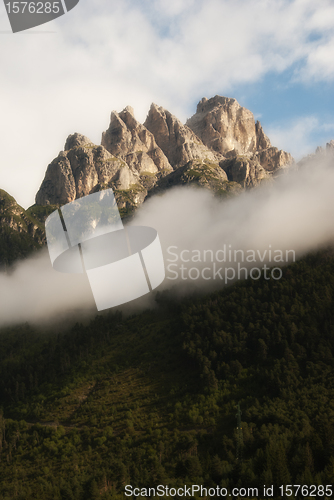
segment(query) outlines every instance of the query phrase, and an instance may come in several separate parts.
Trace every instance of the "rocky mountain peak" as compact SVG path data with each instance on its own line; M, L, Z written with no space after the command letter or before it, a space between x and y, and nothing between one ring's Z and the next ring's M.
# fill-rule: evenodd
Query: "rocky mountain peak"
M126 210L135 208L151 193L179 184L194 183L212 190L217 193L235 192L240 188L249 188L276 174L280 168L292 162L291 155L272 146L260 123L255 121L252 112L238 104L236 99L217 95L210 99L204 98L198 103L196 113L184 124L168 110L153 103L150 108L144 125L136 120L132 106L128 106L119 112L111 111L109 127L102 135L101 146L93 144L85 135L74 133L67 138L64 149L48 166L43 182L36 196L36 204L41 205L61 205L109 186L114 189L119 208Z
M109 153L104 147L95 145L87 138L80 134L73 134L66 139L65 151L61 151L57 157L48 165L44 180L36 196L36 204L41 205L55 204L62 205L89 194L100 187L105 187L112 183L115 189L127 189L133 184L137 182L139 177L137 171L132 171L125 162Z
M199 103L197 107L197 111L187 122L188 127L192 129L207 147L229 158L237 157L239 155L248 155L251 159L255 154L259 162L265 170L274 171L293 161L291 155L272 147L269 138L266 136L260 123L255 121L253 113L239 104L236 99L220 96L216 96L210 99L203 98Z
M134 110L132 106L129 105L125 107L123 111L124 112L126 112L130 114L134 117Z
M256 147L257 151L264 150L272 147L271 143L269 139L264 132L260 122L256 121L255 125L256 139Z
M330 142L326 144L326 150L332 152L330 153L334 153L334 140L331 140Z
M196 159L207 159L210 161L218 162L224 159L223 155L218 154L206 147L198 136L187 125L183 125L181 121L177 119L174 115L167 110L153 103L150 108L148 115L144 124L147 129L154 135L158 145L167 157L173 168L177 168L184 165L189 161Z
M214 108L226 105L231 106L236 102L236 99L217 95L209 99L205 98L204 96L201 100L197 105L197 109L196 114L205 113L207 113L213 110Z
M64 150L67 151L74 148L87 145L92 144L90 140L85 136L81 134L77 133L75 133L68 136L65 143Z
M315 154L311 154L307 156L309 157L314 157L315 155L330 156L334 154L334 140L330 140L327 144L326 142L326 147L318 146L316 149ZM305 160L303 159L300 161L302 162Z
M234 99L216 95L210 99L203 98L197 106L197 112L187 121L187 125L200 137L204 144L223 155L230 156L248 153L254 153L257 149L257 140L255 120L253 114L247 109L243 107Z
M145 172L156 173L160 171L171 171L172 168L167 158L161 149L157 145L154 135L143 125L136 120L132 109L129 105L120 113L113 111L111 114L109 127L102 135L102 145L112 154L125 160L127 164L140 173Z

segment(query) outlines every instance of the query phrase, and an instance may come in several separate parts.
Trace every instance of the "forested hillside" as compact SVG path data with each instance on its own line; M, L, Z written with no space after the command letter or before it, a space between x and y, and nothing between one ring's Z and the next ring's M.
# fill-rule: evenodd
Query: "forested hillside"
M44 224L46 218L56 207L51 205L43 207L39 207L35 205L26 210L19 206L13 197L0 188L0 270L7 269L17 260L24 258L44 245L46 241L45 235Z
M195 484L211 487L258 487L261 494L264 485L274 485L277 498L278 486L288 484L331 484L334 480L334 388L333 365L334 339L334 261L330 250L306 258L285 269L282 280L245 281L208 296L193 297L178 303L170 292L157 295L157 309L129 317L122 317L120 313L100 314L86 326L79 324L64 332L38 331L28 325L2 329L0 337L0 391L2 408L0 441L1 477L1 499L106 499L124 496L124 486L149 487L165 484L171 487ZM241 429L237 429L237 404L241 409Z

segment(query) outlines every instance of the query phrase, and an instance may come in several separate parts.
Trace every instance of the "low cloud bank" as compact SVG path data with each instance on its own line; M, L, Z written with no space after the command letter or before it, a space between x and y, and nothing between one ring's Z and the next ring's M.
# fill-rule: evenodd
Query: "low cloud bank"
M48 324L50 327L53 323L57 324L71 316L82 317L94 311L95 305L86 274L66 274L57 272L52 268L47 248L34 255L22 261L17 262L9 274L0 273L0 326L25 322Z
M333 221L334 207L333 189L334 185L334 164L327 159L315 159L306 166L291 169L274 180L262 186L225 201L214 198L209 191L187 188L176 188L159 197L155 197L145 203L139 211L132 224L152 226L157 229L164 251L166 267L166 279L163 286L179 283L182 288L190 286L211 289L230 283L235 279L242 279L250 275L256 280L259 275L259 269L271 279L279 279L286 264L292 262L308 252L322 247L334 241L334 225ZM272 275L270 269L276 268Z
M238 266L243 269L240 274L240 279L253 269L263 267L284 269L284 264L334 241L334 225L333 221L334 207L334 162L317 159L298 169L292 168L273 181L235 197L224 201L214 198L209 191L193 188L176 188L148 200L139 210L130 224L154 227L158 232L163 249L166 267L166 279L159 289L175 287L185 292L195 286L210 290L231 282L238 277ZM17 264L10 274L0 274L0 325L24 322L53 322L73 315L81 320L84 316L97 313L86 274L64 274L53 271L46 248L32 257ZM145 307L153 302L153 293L123 308ZM270 279L280 278L277 269L273 277L268 274ZM256 279L258 273L254 270L252 278Z

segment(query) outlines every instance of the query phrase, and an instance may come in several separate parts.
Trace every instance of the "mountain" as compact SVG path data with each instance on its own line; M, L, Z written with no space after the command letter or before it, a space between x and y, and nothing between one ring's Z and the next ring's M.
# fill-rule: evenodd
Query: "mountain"
M173 115L167 110L152 103L148 115L144 124L152 133L156 139L157 143L168 158L174 170L185 165L189 161L198 159L218 163L224 159L224 156L216 152L205 146L199 138L188 126L184 125Z
M236 158L241 155L259 163L266 172L273 172L293 162L293 158L290 154L271 146L270 140L265 134L259 121L255 122L253 114L248 110L240 105L235 99L218 96L209 99L203 98L199 103L197 107L197 112L187 121L187 125L197 134L206 146L224 155L229 158Z
M334 140L331 140L327 143L325 148L318 146L313 154L309 154L305 157L300 160L297 164L297 168L303 167L305 165L311 165L316 166L319 160L323 163L330 165L334 164L333 163L334 157Z
M200 294L179 299L170 291L156 294L156 308L125 317L117 310L100 313L85 325L34 328L27 324L0 328L0 499L37 500L122 500L126 484L142 489L141 497L149 497L144 488L166 485L169 489L201 484L209 493L190 495L194 498L216 496L212 491L220 488L220 498L229 496L233 488L255 488L245 498L282 498L285 485L302 485L302 496L330 497L334 476L334 325L334 268L333 249L302 258L285 269L281 280L244 280L209 295ZM235 193L269 179L290 163L290 155L272 147L260 124L234 100L218 97L204 101L185 126L163 108L153 105L143 126L135 120L131 108L112 113L109 127L99 147L78 133L69 136L61 153L50 163L33 207L25 210L6 192L0 191L0 247L5 265L44 243L43 221L58 205L112 185L124 217L150 195L174 185L194 183L212 190L219 196ZM333 140L306 161L317 161L318 156L332 158L334 144ZM263 484L274 488L270 496L263 493Z
M139 193L146 192L139 181L140 177L137 171L123 160L112 155L102 146L95 146L87 137L76 133L67 138L63 151L49 164L42 184L36 196L36 205L63 205L83 196L106 188L110 186L114 188L116 197L120 208L125 208L127 197L130 197L131 207L144 201L144 195Z
M102 135L101 146L93 144L88 138L78 133L69 136L65 144L64 150L49 164L44 179L36 196L36 205L61 205L110 186L114 189L117 202L123 216L128 215L150 195L156 192L178 184L197 184L224 195L238 191L242 188L252 187L276 174L278 170L292 163L293 159L290 154L272 147L259 122L255 122L253 114L248 110L240 106L236 100L217 96L209 100L203 98L197 107L197 112L185 125L167 110L152 103L144 124L139 123L134 116L133 109L129 106L119 113L114 110L111 114L109 127Z
M26 257L30 252L43 246L46 242L43 223L48 214L52 212L55 207L51 206L47 207L32 207L26 211L22 207L17 204L16 200L5 191L0 188L0 268L5 268L17 259Z
M5 266L28 254L45 243L44 220L56 208L83 196L111 187L113 188L121 216L126 218L149 197L174 186L191 184L211 190L217 196L230 196L272 179L295 162L289 153L272 146L261 125L249 110L241 106L235 99L219 96L210 99L204 98L198 103L196 113L184 124L163 107L152 104L144 124L139 123L134 116L134 110L129 106L119 113L115 111L111 113L109 127L102 134L101 146L94 144L84 135L77 133L69 135L61 152L48 165L44 179L36 195L36 203L26 211L21 207L6 192L1 192L0 233L0 266ZM298 163L298 168L311 161L317 162L318 158L332 158L334 141L330 141L325 149L317 148L315 155L309 155Z
M109 127L102 135L102 139L101 144L112 154L123 159L131 167L138 173L148 172L155 174L159 172L169 172L173 170L167 158L157 144L154 135L144 126L135 119L133 110L129 105L120 113L113 111L111 115Z
M333 367L334 363L334 259L324 252L288 266L281 280L246 280L207 296L189 297L180 301L168 293L157 295L157 308L124 318L119 312L100 314L87 325L77 324L62 331L35 330L27 324L0 331L0 462L0 498L24 500L122 500L126 484L145 489L167 484L169 488L198 485L208 488L258 488L257 499L283 499L279 488L286 485L305 485L303 491L320 491L315 498L323 498L321 485L333 485L334 415L333 411L334 389ZM273 495L263 495L263 484L273 486ZM227 498L228 494L211 497ZM241 497L256 498L254 494Z

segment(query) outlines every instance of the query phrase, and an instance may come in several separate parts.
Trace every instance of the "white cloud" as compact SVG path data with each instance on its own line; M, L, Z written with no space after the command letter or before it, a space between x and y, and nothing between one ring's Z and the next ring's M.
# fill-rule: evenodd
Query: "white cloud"
M199 3L198 1L194 0L170 0L166 2L165 0L154 0L152 3L155 11L159 13L159 18L162 15L167 17L172 18L181 14L187 13Z
M272 143L277 147L285 149L291 153L297 161L307 154L314 153L317 146L319 146L319 136L321 132L328 136L328 141L334 133L334 122L330 123L321 123L318 117L314 116L305 116L294 120L289 123L285 122L268 128L267 133Z
M225 276L224 267L237 268L238 262L245 266L262 268L264 262L270 267L285 266L269 258L269 248L274 256L276 251L294 250L297 259L308 252L318 249L334 241L334 226L331 218L334 208L333 186L334 180L333 159L331 164L317 159L314 163L298 170L292 168L273 182L264 184L230 199L221 201L206 189L179 187L170 190L160 196L152 197L140 207L130 225L154 227L158 232L165 258L166 278L161 288L169 288L177 283L176 291L180 292L192 285L197 285L202 291L222 287L224 283L217 274L214 280L213 268L209 257L207 261L182 261L181 252L185 250L185 260L191 256L191 251L196 250L203 256L206 249L215 253L231 246L233 254L235 250L254 250L264 256L262 262L258 258L251 265L234 258L221 262L222 255L214 259L218 270L222 269L221 276ZM45 248L35 256L17 263L15 270L10 275L0 274L0 325L16 322L52 322L64 319L70 314L82 321L83 316L97 313L86 274L65 274L57 272L52 267ZM129 308L148 307L154 301L154 292L123 306L123 310L129 312ZM208 266L210 279L194 281L188 277L190 268L202 269ZM175 264L169 267L174 260L171 251L179 256ZM182 274L181 265L185 266L185 281L181 279ZM180 279L174 281L176 271Z
M86 274L70 274L58 273L52 268L47 250L44 249L27 259L17 262L9 275L0 272L0 326L10 322L18 323L28 321L44 322L51 318L55 323L60 322L72 314L87 316L96 310L93 297Z
M300 77L306 79L315 80L313 81L332 80L334 77L334 36L326 41L321 43L311 51L307 58L307 64L300 72Z
M315 4L313 0L257 0L250 2L243 0L168 0L121 1L82 0L70 13L34 31L56 31L36 36L31 32L15 34L0 34L1 93L2 124L1 137L2 162L0 167L1 187L9 191L24 206L31 204L48 164L63 146L67 135L75 131L83 133L99 144L102 131L108 127L109 114L112 109L120 110L128 104L134 107L137 118L143 121L152 101L164 106L184 120L193 113L192 102L198 97L214 95L223 89L226 94L232 93L235 84L257 81L269 71L280 72L297 64L303 66L295 78L307 80L314 79L332 81L334 76L333 42L330 35L334 25L333 5L328 0L320 0ZM9 26L3 8L0 20L0 30L8 30Z

